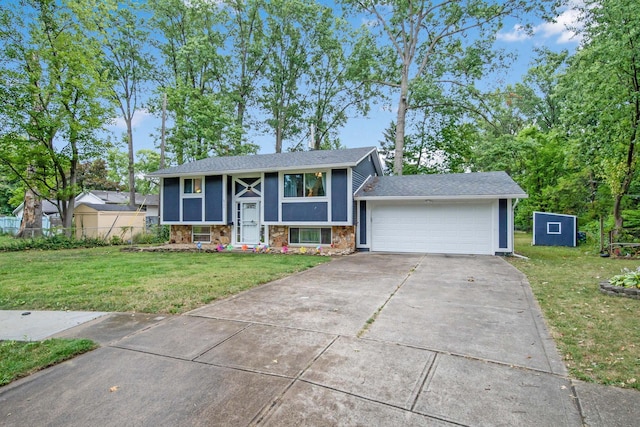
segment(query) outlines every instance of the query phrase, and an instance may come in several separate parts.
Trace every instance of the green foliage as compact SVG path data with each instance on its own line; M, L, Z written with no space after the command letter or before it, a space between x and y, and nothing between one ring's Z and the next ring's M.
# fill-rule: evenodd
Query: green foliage
M584 6L580 9L583 41L580 50L571 59L566 73L560 82L560 93L564 100L561 118L569 135L574 138L573 144L575 148L572 154L600 180L608 187L612 198L615 224L614 233L622 232L623 222L622 211L625 198L637 177L638 152L636 148L637 136L640 130L640 104L637 99L640 92L640 58L637 54L637 48L640 44L640 4L631 0L584 1Z
M105 246L110 244L103 239L97 238L88 238L76 239L63 234L55 234L49 237L44 237L32 239L11 239L10 241L0 244L0 252L11 252L31 250L58 250L63 249L86 248Z
M640 288L640 268L632 271L625 267L622 274L616 275L609 279L609 283L613 285L628 288Z
M406 1L402 0L383 2L344 0L343 4L355 14L363 14L377 24L370 27L378 39L376 53L378 75L373 78L378 84L387 87L397 98L397 111L394 174L403 174L404 148L408 111L427 109L424 120L428 120L433 115L436 119L435 125L432 121L422 128L442 128L437 121L440 114L449 117L452 109L476 110L473 100L478 100L478 92L473 86L488 70L498 65L504 58L494 52L493 41L504 17L523 11L529 12L538 7L539 3L520 0L457 2Z
M147 232L143 233L138 233L133 236L132 241L133 244L162 244L168 242L170 237L170 226L155 225L150 228Z
M19 378L27 376L32 373L94 349L98 346L90 340L86 339L49 339L44 341L32 341L28 342L18 341L0 341L0 387L5 385Z

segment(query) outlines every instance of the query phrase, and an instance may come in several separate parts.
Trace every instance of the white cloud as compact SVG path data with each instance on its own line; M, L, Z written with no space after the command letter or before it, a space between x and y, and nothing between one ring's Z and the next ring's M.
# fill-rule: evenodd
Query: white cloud
M534 32L544 38L555 38L558 44L562 44L576 42L580 42L580 35L576 32L580 27L579 16L580 18L580 12L576 9L567 9L558 16L555 20L555 22L547 22L539 25L534 28Z
M497 33L497 40L505 42L520 42L531 39L533 33L533 37L545 39L554 39L557 44L575 43L580 42L581 36L577 31L581 28L579 8L582 2L578 1L571 3L569 8L565 9L561 14L556 17L554 22L545 22L533 27L530 35L521 24L515 24L510 31Z
M153 116L145 109L137 109L133 117L132 123L132 127L135 128L139 125L143 123L146 119ZM113 123L113 127L122 130L126 130L127 128L126 123L123 117L117 117Z
M530 35L528 34L523 26L519 24L515 24L511 30L512 31L504 32L499 32L497 35L497 40L507 42L517 42L529 39Z

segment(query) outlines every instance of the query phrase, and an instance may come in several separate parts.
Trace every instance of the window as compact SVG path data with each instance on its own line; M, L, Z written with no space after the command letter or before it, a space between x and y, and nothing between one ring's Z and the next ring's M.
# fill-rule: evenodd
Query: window
M187 178L185 179L184 180L184 185L183 190L184 194L198 194L202 193L202 179L200 178Z
M547 234L562 234L561 231L561 223L559 222L548 222L547 225Z
M290 228L289 233L289 244L331 244L331 228Z
M284 175L284 197L321 197L326 196L325 188L326 188L326 172L316 172L314 173L309 173L287 174Z
M192 226L192 241L196 242L211 243L211 235L210 226Z

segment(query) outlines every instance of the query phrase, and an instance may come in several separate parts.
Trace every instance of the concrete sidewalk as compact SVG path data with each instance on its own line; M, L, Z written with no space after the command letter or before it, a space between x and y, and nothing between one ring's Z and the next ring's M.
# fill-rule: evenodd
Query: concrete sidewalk
M500 258L471 256L359 254L345 257L215 303L182 316L137 318L125 314L104 316L58 335L96 338L104 347L0 389L0 425L208 425L428 425L566 425L619 426L635 425L640 416L640 396L638 392L569 381L524 276Z

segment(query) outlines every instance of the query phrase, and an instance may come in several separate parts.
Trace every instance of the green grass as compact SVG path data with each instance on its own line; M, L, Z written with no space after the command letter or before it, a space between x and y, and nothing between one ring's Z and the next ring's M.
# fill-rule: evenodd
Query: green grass
M183 313L215 300L319 264L328 261L328 257L294 255L229 253L122 252L116 246L89 249L46 251L0 252L0 309L73 310L162 313Z
M163 313L182 313L217 299L328 261L327 257L269 254L213 253L123 252L116 247L47 251L0 252L0 309L61 310L74 310ZM95 348L95 344L89 340L50 339L40 342L0 341L0 386Z
M0 386L3 386L15 380L52 365L56 364L80 354L94 349L96 346L92 341L84 339L50 339L45 341L35 342L7 341L0 341Z
M599 257L596 249L583 246L576 248L531 246L531 234L516 234L516 252L529 257L529 261L511 257L510 262L527 276L560 351L571 374L578 379L605 384L640 389L640 300L610 296L600 293L598 283L620 273L623 268L636 269L640 264L640 260L605 258Z

